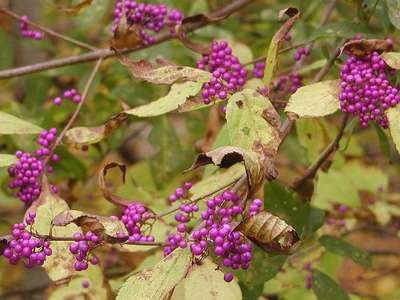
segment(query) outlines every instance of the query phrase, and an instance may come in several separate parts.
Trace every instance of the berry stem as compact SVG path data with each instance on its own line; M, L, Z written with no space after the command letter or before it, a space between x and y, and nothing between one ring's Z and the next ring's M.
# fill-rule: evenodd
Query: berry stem
M73 114L64 128L55 141L50 150L50 155L45 159L43 164L46 165L49 159L53 153L55 149L61 142L69 128L70 128L76 119L87 97L90 87L92 83L95 78L96 74L99 69L103 59L101 56L97 61L85 85L81 98L81 100L77 106Z
M0 8L0 13L4 14L12 18L21 22L22 21L39 30L46 33L51 36L58 38L71 43L78 46L93 51L98 49L88 44L75 39L56 32L44 26L38 24L29 20L23 20L22 17L11 11L5 8Z

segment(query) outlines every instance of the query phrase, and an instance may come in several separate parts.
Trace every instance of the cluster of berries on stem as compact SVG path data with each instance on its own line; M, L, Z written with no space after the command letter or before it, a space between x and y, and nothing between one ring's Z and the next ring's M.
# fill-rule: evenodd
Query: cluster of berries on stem
M339 97L340 103L340 107L342 111L359 117L361 127L367 127L370 121L374 121L384 128L388 128L388 121L385 112L388 108L396 106L400 101L399 90L389 82L388 75L394 71L382 60L377 52L373 52L362 57L350 56L343 65L340 73L341 89Z
M57 131L56 127L51 129L42 131L37 139L37 143L41 146L32 154L20 150L16 151L17 162L8 168L8 175L12 178L8 185L12 189L19 189L16 195L20 200L29 205L33 201L37 199L41 191L40 179L45 170L50 174L53 170L52 166L45 167L44 160L48 158L54 162L60 161L57 154L52 154L50 148L56 137ZM57 192L56 186L51 186L52 192Z
M21 260L22 260L27 268L31 268L35 266L39 266L44 264L46 257L50 256L52 253L50 246L50 242L32 235L26 228L33 224L36 216L35 212L31 211L27 215L25 219L25 223L17 223L12 226L11 234L12 238L7 244L3 252L4 257L8 258L10 264L15 265Z
M69 245L69 252L75 256L74 270L78 271L82 271L88 268L89 264L96 265L99 263L98 258L90 252L102 241L95 233L89 231L84 234L76 232L73 237L76 240Z
M128 0L117 0L115 4L114 13L114 23L112 29L115 33L124 13L128 26L136 26L140 29L139 33L142 40L145 45L152 44L155 42L155 37L150 33L159 33L164 27L168 27L169 32L172 36L176 35L175 29L176 25L180 24L183 19L183 15L178 9L170 9L164 4L137 3L136 1Z
M63 92L63 98L70 100L74 103L77 104L81 102L81 95L74 89L68 89ZM60 96L58 96L53 99L53 104L58 106L62 104L62 97Z
M226 100L229 95L241 89L247 80L247 71L241 64L238 58L232 54L232 50L226 41L213 41L211 45L211 53L203 55L196 63L197 68L211 72L212 76L211 80L203 85L202 92L202 97L205 104L209 104L214 99Z
M127 242L154 242L155 239L154 236L144 234L143 229L144 226L148 224L145 222L155 217L153 213L149 212L147 208L143 204L137 203L131 203L125 208L121 217L120 218L128 232L129 237Z
M25 38L29 38L35 40L39 40L43 39L44 35L43 33L39 31L29 30L29 24L28 26L29 17L27 16L23 16L21 17L20 26L20 30L21 36Z

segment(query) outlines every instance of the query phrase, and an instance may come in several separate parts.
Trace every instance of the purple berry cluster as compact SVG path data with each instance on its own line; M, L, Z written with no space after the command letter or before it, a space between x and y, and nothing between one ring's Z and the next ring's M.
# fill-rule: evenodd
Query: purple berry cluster
M188 191L192 188L193 184L190 182L185 182L182 186L177 188L174 193L169 196L168 199L169 202L172 203L176 202L177 200L181 200L187 197L188 195Z
M26 225L32 225L36 216L34 212L30 212L27 216L24 223L18 223L13 225L11 233L12 239L8 243L3 252L4 257L8 258L10 264L15 265L21 260L22 260L27 268L31 268L35 266L43 265L47 256L50 256L52 253L49 242L39 238L32 236L32 234L26 230Z
M154 36L149 32L158 33L166 26L173 37L176 33L175 29L176 25L180 24L183 19L183 15L178 9L170 9L164 4L137 3L136 1L128 0L117 0L115 4L114 13L114 22L112 30L115 32L124 12L125 12L126 19L129 26L139 25L143 28L139 31L144 45L153 44L155 40Z
M307 47L303 47L305 48L300 48L296 49L295 53L293 54L293 58L295 61L299 61L303 59L302 58L309 55L310 53L310 49Z
M92 232L88 231L85 235L79 232L76 232L73 237L76 240L69 245L69 249L70 253L74 255L76 260L74 264L74 270L79 271L85 270L88 268L89 264L96 265L100 262L97 257L89 252L102 241L97 235Z
M44 35L42 32L30 30L28 25L29 17L27 16L23 16L21 17L20 26L20 32L22 37L26 38L30 38L35 40L39 40L43 39Z
M287 75L281 75L278 79L274 84L276 90L279 92L287 93L292 94L297 91L298 88L301 87L302 83L302 77L296 72L292 72Z
M384 128L388 128L388 121L384 111L391 107L395 107L400 102L399 91L397 88L391 85L387 77L388 73L393 72L380 57L376 51L362 57L349 56L345 63L343 64L340 75L341 83L341 91L339 97L341 110L359 117L361 127L367 127L370 121L374 121Z
M261 211L263 204L262 200L257 198L253 200L249 207L249 216L253 216L257 214Z
M129 236L128 242L154 242L154 236L148 235L143 234L142 229L143 225L145 225L147 220L154 218L154 214L148 211L146 207L142 204L138 203L131 203L125 208L123 213L121 217L121 220L125 226L128 232Z
M252 74L254 78L262 78L264 77L265 61L264 59L263 61L259 61L254 64L254 67L252 71Z
M80 103L81 99L81 95L74 89L69 89L64 91L63 96L66 99L70 100L74 103L76 104ZM53 99L53 104L58 106L62 104L62 97L58 96Z
M18 162L8 168L8 175L12 178L8 185L12 189L19 189L16 195L20 200L29 205L33 201L37 199L41 191L40 182L40 178L44 171L44 159L51 155L50 160L56 163L59 159L57 154L51 154L50 148L56 136L57 132L57 128L51 128L49 131L45 130L40 133L37 142L40 146L35 152L34 155L24 152L20 150L16 151L16 155ZM50 174L53 170L52 166L47 166L46 171ZM52 192L57 192L56 186L51 186Z
M211 80L203 85L202 91L202 95L204 103L207 104L211 103L212 99L226 100L229 94L233 93L242 88L247 79L247 71L240 63L238 58L232 54L232 50L226 41L216 42L218 41L213 41L211 47L211 54L204 54L196 63L197 68L211 72L212 76Z

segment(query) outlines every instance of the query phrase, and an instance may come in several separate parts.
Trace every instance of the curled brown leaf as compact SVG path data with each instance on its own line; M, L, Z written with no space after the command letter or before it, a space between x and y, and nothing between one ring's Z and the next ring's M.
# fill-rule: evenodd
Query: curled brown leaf
M93 0L83 0L71 6L62 6L58 7L59 11L60 11L69 15L77 15L82 9L91 4L92 4Z
M299 238L294 228L278 217L266 211L261 211L256 215L244 220L238 225L236 229L243 233L248 238L261 247L267 252L276 253L288 253L289 251L299 239Z
M105 178L107 174L108 170L109 170L116 167L119 168L122 174L123 183L125 183L126 167L124 164L117 162L111 162L104 166L99 175L98 179L98 183L105 199L117 205L125 207L129 205L129 200L123 198L119 196L113 194L109 189L106 183Z
M380 53L391 50L393 48L393 44L385 40L377 39L361 39L357 40L353 40L346 43L343 46L340 50L340 53L344 53L360 57L364 56L374 51Z

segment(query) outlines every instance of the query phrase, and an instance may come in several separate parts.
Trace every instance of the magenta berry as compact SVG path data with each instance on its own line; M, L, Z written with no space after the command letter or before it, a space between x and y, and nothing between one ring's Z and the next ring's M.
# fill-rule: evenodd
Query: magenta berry
M27 16L23 16L21 17L20 26L20 30L21 36L25 38L29 38L35 40L39 40L43 39L44 35L42 32L29 30L29 24L28 26L29 17Z

